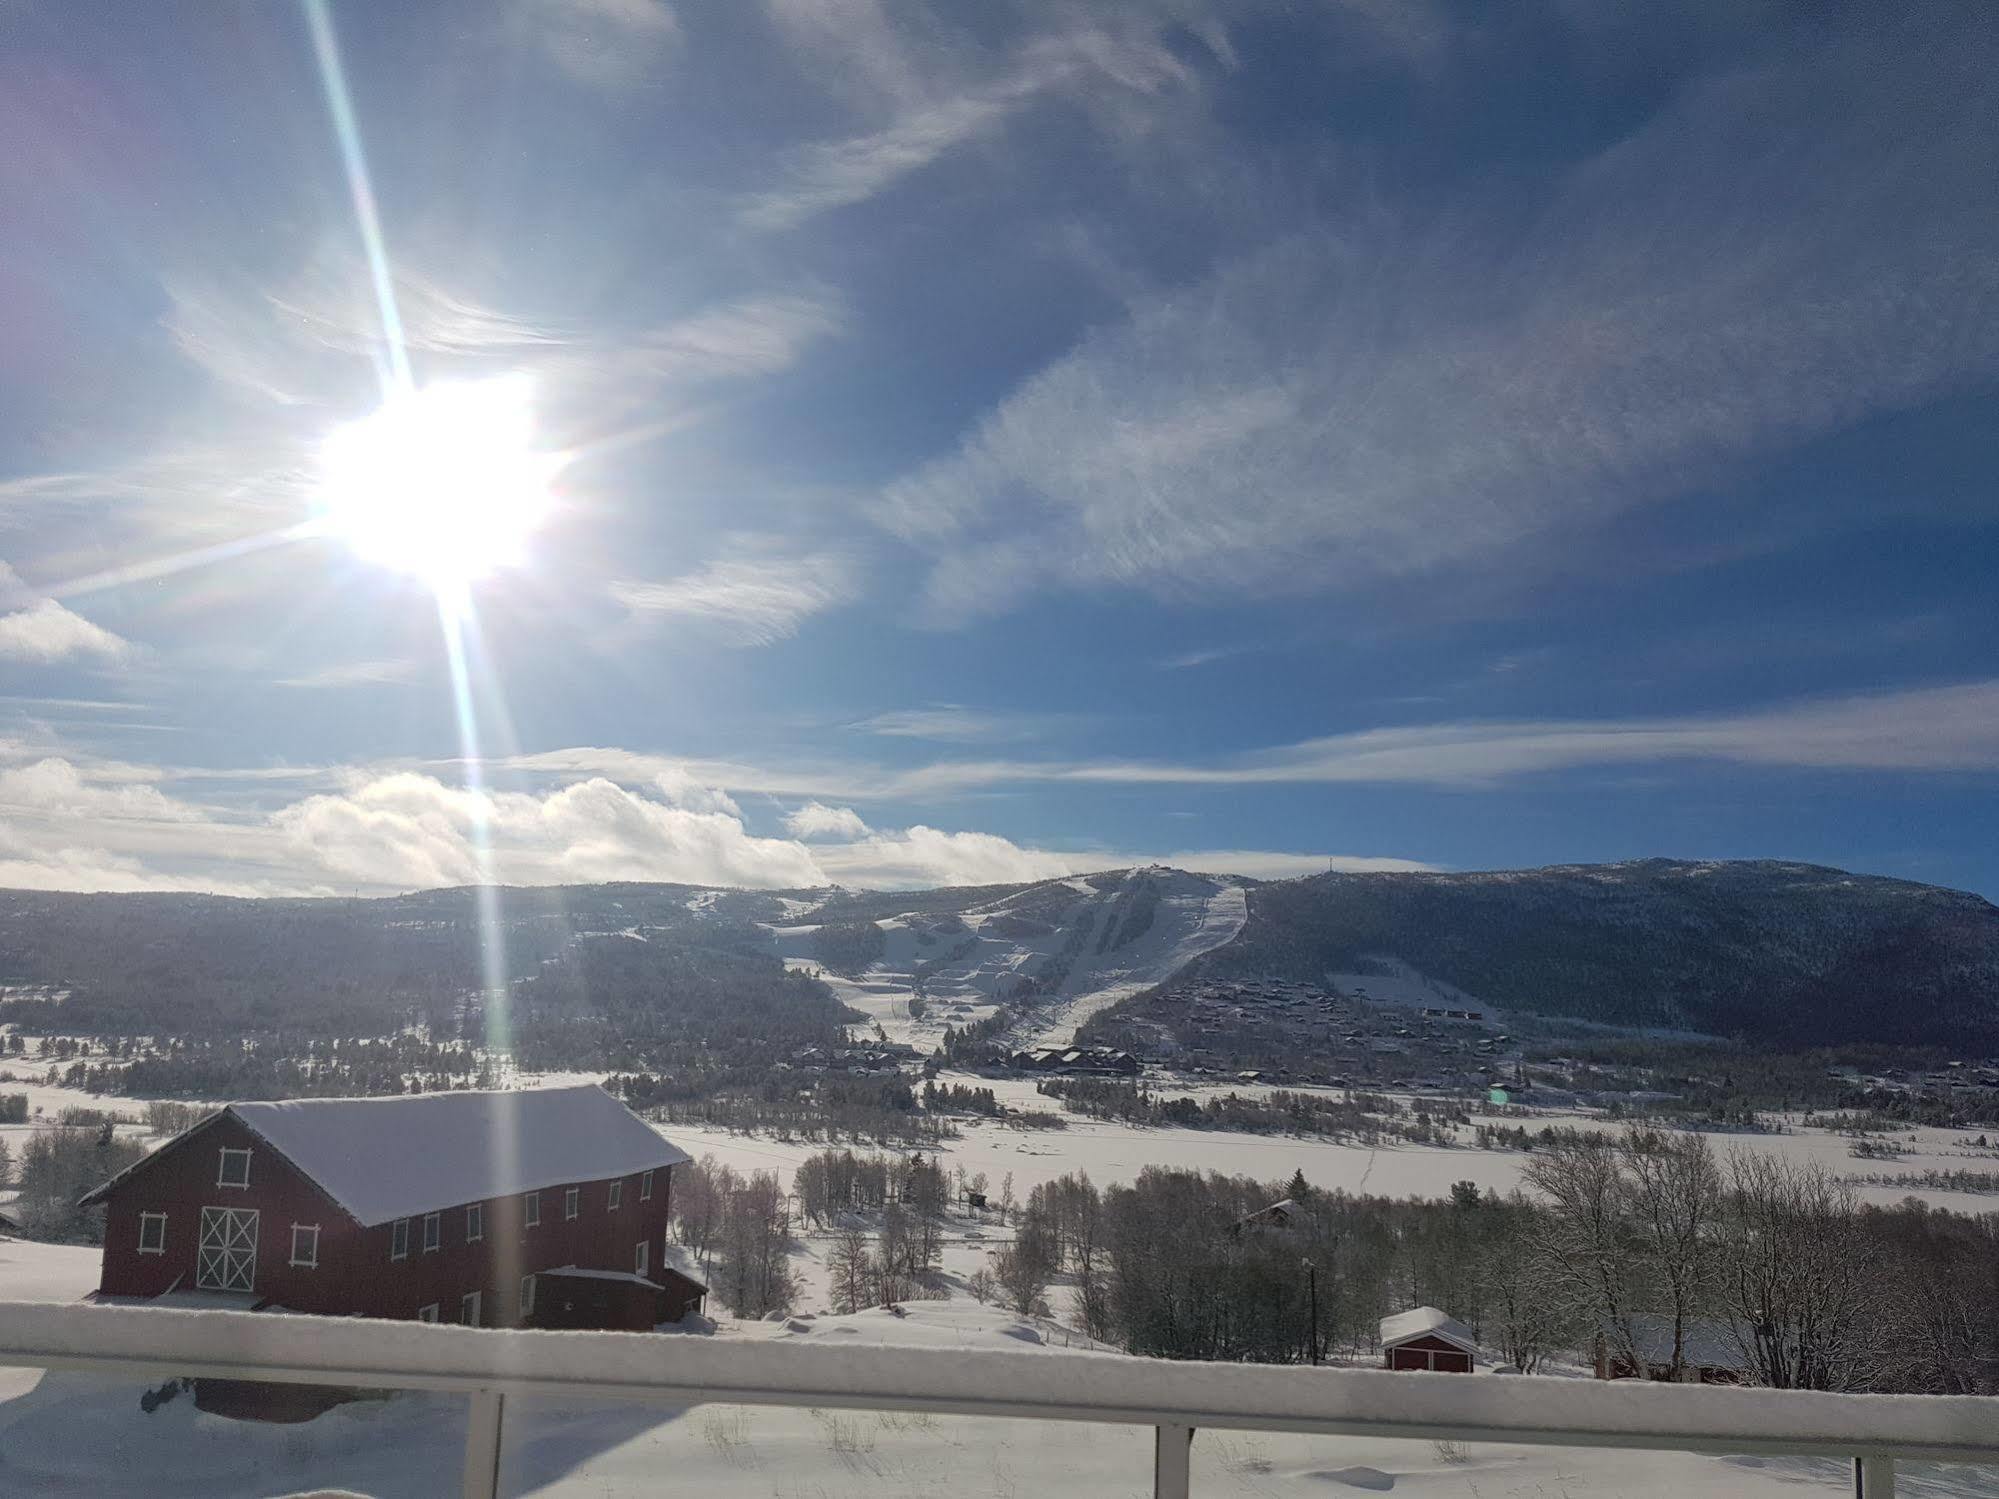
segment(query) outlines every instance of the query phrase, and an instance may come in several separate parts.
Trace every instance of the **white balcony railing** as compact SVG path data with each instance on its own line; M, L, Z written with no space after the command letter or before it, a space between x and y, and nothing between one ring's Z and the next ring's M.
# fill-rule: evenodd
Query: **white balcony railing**
M1186 1499L1192 1433L1209 1429L1738 1454L1828 1456L1851 1461L1860 1499L1892 1496L1896 1459L1999 1464L1999 1402L1985 1397L1866 1396L1485 1375L1411 1374L1288 1366L1193 1364L1092 1354L968 1353L933 1348L847 1347L624 1334L491 1331L351 1319L0 1302L0 1364L142 1378L182 1376L462 1392L471 1398L462 1488L468 1499L493 1499L498 1489L507 1396L547 1396L606 1401L839 1408L1140 1425L1155 1428L1155 1496Z

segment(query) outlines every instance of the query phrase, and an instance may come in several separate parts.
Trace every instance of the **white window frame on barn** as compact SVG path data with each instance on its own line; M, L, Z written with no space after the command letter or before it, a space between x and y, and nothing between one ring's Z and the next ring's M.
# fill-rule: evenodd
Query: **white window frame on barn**
M534 1311L536 1287L536 1276L532 1273L523 1276L520 1283L518 1309L520 1319L524 1321L532 1316Z
M221 1147L219 1152L217 1188L247 1189L250 1184L250 1174L252 1150L248 1148ZM241 1157L240 1179L231 1179L230 1168L231 1157Z
M484 1236L483 1225L483 1202L467 1205L465 1227L467 1244L481 1242Z
M293 1223L292 1228L291 1252L289 1263L292 1267L317 1268L319 1263L317 1255L321 1225ZM308 1236L306 1253L301 1256L301 1235Z
M540 1223L540 1191L527 1192L524 1197L524 1225L528 1228L538 1227Z
M564 1214L565 1221L574 1220L579 1216L580 1206L580 1187L570 1187L565 1191Z
M613 1181L608 1184L607 1203L607 1211L618 1211L621 1205L623 1181Z
M161 1255L165 1254L165 1244L168 1215L163 1212L140 1212L139 1217L139 1227L137 1253L142 1254ZM157 1240L149 1245L149 1231L157 1223Z
M440 1304L434 1302L419 1308L416 1315L419 1322L436 1324L440 1321Z
M438 1251L441 1247L441 1213L433 1212L423 1216L423 1240L422 1251L427 1254Z
M640 1188L640 1201L650 1200L653 1195L654 1178L655 1174L654 1170L649 1169L641 1174Z
M482 1291L476 1290L462 1294L461 1298L460 1317L461 1325L474 1327L481 1326Z
M650 1239L642 1239L636 1243L635 1252L634 1273L641 1278L648 1278L650 1270Z
M408 1256L410 1220L406 1218L394 1220L391 1227L390 1261L405 1260Z

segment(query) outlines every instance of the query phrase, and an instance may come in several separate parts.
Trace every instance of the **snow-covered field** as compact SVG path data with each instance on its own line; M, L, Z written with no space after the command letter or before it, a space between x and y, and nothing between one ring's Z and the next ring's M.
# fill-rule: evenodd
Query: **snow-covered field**
M1275 1181L1301 1168L1314 1186L1391 1196L1445 1197L1459 1179L1505 1193L1516 1187L1529 1156L1519 1152L1478 1149L1462 1129L1466 1144L1455 1147L1388 1144L1373 1148L1317 1138L1172 1128L1149 1129L1070 1116L1065 1130L1024 1130L981 1118L960 1119L961 1137L940 1147L945 1167L986 1174L995 1195L1009 1172L1020 1200L1037 1184L1082 1170L1099 1186L1132 1181L1148 1164L1247 1175ZM1898 1131L1892 1139L1903 1156L1895 1161L1852 1160L1847 1138L1824 1129L1798 1127L1785 1134L1713 1133L1706 1138L1720 1157L1736 1149L1822 1163L1836 1173L1912 1174L1926 1169L1999 1170L1999 1160L1967 1153L1977 1132L1927 1128ZM784 1175L824 1145L675 1124L664 1128L674 1141L695 1156L710 1155L740 1171L777 1170ZM1974 1214L1999 1211L1999 1197L1902 1186L1857 1187L1863 1200L1890 1204L1912 1194L1934 1205ZM1057 1102L1039 1095L1028 1077L994 1079L945 1071L938 1080L992 1088L1003 1105L1054 1110ZM1614 1130L1622 1126L1597 1114L1550 1112L1491 1121L1537 1130L1545 1125ZM1193 1084L1160 1087L1161 1096L1270 1092L1260 1085Z
M1067 928L1055 928L1040 936L986 930L1013 897L989 907L962 911L963 932L934 934L935 920L907 914L876 921L885 938L884 956L856 979L822 973L839 998L881 1025L891 1039L933 1049L946 1025L960 1026L993 1013L998 986L1021 977L1061 948ZM1040 1040L1065 1044L1084 1021L1116 1001L1163 981L1194 958L1234 938L1247 918L1244 887L1219 877L1154 869L1130 871L1124 881L1156 880L1162 888L1150 929L1123 946L1100 953L1089 943L1074 957L1057 1002L1040 1019ZM779 953L791 968L820 969L812 938L819 927L810 923L770 927ZM927 1009L921 1020L910 1016L908 1001L914 989L918 964L939 964L926 980ZM1066 881L1078 910L1092 901L1107 905L1106 897L1084 880ZM947 963L941 960L961 946L968 950Z

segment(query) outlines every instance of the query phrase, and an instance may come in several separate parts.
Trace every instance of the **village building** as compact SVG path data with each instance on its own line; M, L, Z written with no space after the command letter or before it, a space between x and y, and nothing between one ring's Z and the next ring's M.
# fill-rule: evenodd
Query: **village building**
M1252 1212L1236 1222L1232 1230L1237 1236L1247 1230L1262 1229L1278 1230L1288 1228L1305 1213L1303 1207L1295 1200L1287 1198Z
M1384 1367L1388 1370L1473 1373L1479 1353L1477 1341L1465 1326L1433 1306L1421 1306L1383 1318L1378 1328Z
M1636 1378L1663 1381L1673 1378L1674 1320L1660 1314L1634 1314L1627 1318L1631 1351L1624 1350L1624 1336L1605 1325L1594 1339L1594 1377L1604 1380ZM1678 1382L1708 1384L1741 1384L1749 1382L1753 1370L1746 1349L1752 1344L1753 1330L1745 1323L1699 1318L1686 1320L1681 1331L1681 1369Z
M226 1105L83 1198L106 1212L99 1301L367 1316L469 1325L645 1330L700 1309L707 1288L667 1265L673 1170L691 1159L596 1085L502 1092L466 1091L367 1099L315 1099Z

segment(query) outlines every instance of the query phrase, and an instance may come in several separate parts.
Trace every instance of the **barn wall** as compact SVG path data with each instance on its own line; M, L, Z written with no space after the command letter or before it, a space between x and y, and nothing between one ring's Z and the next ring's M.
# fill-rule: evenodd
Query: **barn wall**
M440 1248L424 1252L422 1215L409 1220L409 1254L392 1261L392 1224L361 1228L261 1137L227 1115L160 1151L108 1195L101 1289L106 1294L154 1297L174 1286L195 1289L201 1207L251 1208L259 1212L254 1294L295 1311L408 1319L434 1301L444 1322L457 1322L464 1293L480 1290L482 1325L514 1325L521 1277L565 1265L630 1272L635 1268L637 1243L646 1241L651 1271L661 1267L670 1205L671 1169L657 1168L652 1198L641 1200L641 1174L626 1175L620 1208L609 1209L609 1179L580 1182L578 1218L563 1219L564 1186L542 1189L540 1225L527 1228L522 1196L484 1201L484 1239L468 1242L465 1202L440 1210ZM218 1188L219 1152L223 1146L253 1150L249 1188ZM289 1266L292 1224L319 1224L321 1231L317 1269ZM139 1214L146 1211L168 1213L165 1254L138 1254Z
M156 1154L108 1195L100 1290L110 1295L156 1296L175 1286L195 1290L201 1209L206 1205L253 1210L258 1213L255 1293L301 1311L341 1311L354 1291L335 1267L352 1264L360 1231L350 1218L263 1140L227 1115ZM290 1268L291 1229L294 1223L320 1224L320 1270ZM248 1188L218 1187L219 1153L223 1147L252 1150ZM165 1253L141 1254L138 1249L141 1212L167 1213Z

